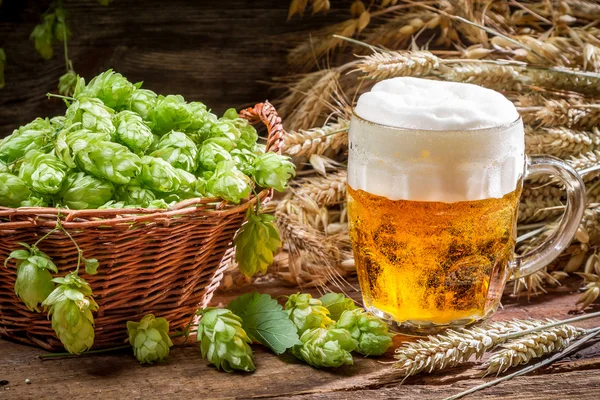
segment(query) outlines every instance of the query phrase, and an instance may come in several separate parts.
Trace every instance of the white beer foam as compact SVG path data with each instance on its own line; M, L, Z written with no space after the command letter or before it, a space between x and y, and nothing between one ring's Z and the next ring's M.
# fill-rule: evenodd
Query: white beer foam
M400 77L382 81L376 84L371 91L360 96L355 111L358 116L367 120L384 125L414 129L437 130L455 130L488 128L508 124L518 119L518 113L514 105L501 94L495 91L471 84L430 80L407 77Z
M499 198L515 190L524 171L524 130L521 122L516 122L518 115L513 105L499 93L467 84L439 82L410 78L396 78L374 86L388 90L409 90L415 101L408 100L408 95L378 91L367 93L361 96L354 112L361 118L353 117L349 134L350 147L349 154L348 181L350 187L395 200L452 202ZM393 99L401 99L395 105ZM446 94L441 87L448 89Z

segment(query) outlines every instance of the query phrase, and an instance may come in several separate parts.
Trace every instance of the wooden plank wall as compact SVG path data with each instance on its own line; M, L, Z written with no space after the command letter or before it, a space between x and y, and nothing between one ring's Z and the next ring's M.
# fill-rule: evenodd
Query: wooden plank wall
M329 21L347 18L347 5L342 4L340 10L331 10L328 15L300 18L286 23L289 0L115 0L107 7L101 6L94 0L64 0L64 7L68 10L72 36L69 45L69 53L76 71L88 79L110 67L120 72L133 81L144 81L144 87L165 94L182 94L186 99L202 101L218 113L231 106L239 107L276 96L263 82L288 73L285 60L286 50L294 40L308 37L308 31ZM0 138L10 134L13 129L39 116L53 116L64 112L64 105L57 99L49 100L44 96L48 92L57 92L58 77L64 73L64 58L61 44L56 46L53 60L44 61L37 53L29 36L51 1L4 0L0 8L0 48L4 48L7 56L6 85L0 92Z

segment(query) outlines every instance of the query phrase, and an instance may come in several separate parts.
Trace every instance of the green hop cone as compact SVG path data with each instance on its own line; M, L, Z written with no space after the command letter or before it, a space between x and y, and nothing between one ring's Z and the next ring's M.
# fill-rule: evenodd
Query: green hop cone
M217 143L208 141L203 143L199 150L198 157L199 162L199 166L204 170L214 171L218 163L222 161L227 161L232 159L232 155L223 147Z
M98 208L99 209L118 209L129 208L133 208L132 206L128 205L121 201L110 200Z
M73 70L69 70L59 78L59 82L58 86L59 94L66 96L71 96L75 89L76 85L78 81L78 75Z
M38 305L42 303L54 289L51 272L58 273L57 268L48 255L44 253L34 246L30 246L24 243L19 243L26 249L14 250L5 261L5 268L10 259L16 259L17 271L17 276L14 288L15 293L25 304L29 310L33 311L40 312Z
M133 348L135 356L140 363L148 363L161 362L166 360L169 354L170 348L173 344L168 334L169 330L169 322L164 318L156 318L151 314L143 317L140 322L127 321L127 328L129 336L129 341Z
M234 126L238 129L239 133L237 143L239 148L253 149L258 139L258 134L255 128L244 118L240 118L236 110L230 107L223 115L222 120L228 120L232 122Z
M317 368L335 368L344 365L352 365L353 363L351 352L355 350L357 346L357 342L350 334L347 330L333 327L327 328L315 328L307 330L301 335L300 340L302 344L292 347L292 352L296 357L310 365Z
M202 318L198 327L197 337L201 344L202 357L206 359L218 369L228 372L235 370L240 370L249 372L255 370L252 357L252 351L249 345L251 341L242 327L241 319L236 315L227 309L219 309L210 307L202 310Z
M207 125L211 124L211 115L204 104L200 102L192 102L188 104L188 111L190 115L190 124L186 128L186 133L196 132L201 131L207 128Z
M316 328L325 328L333 324L334 322L329 316L329 311L324 307L319 299L312 298L311 294L304 294L298 293L289 296L288 300L286 303L285 308L290 318L297 327L299 335L302 335L306 330Z
M337 321L343 312L347 310L353 310L358 308L353 300L340 293L328 293L320 298L322 305L328 309L330 313L331 320Z
M123 109L130 104L130 99L136 88L134 84L130 83L124 76L109 69L105 72L100 74L95 77L85 86L78 85L74 93L74 97L78 99L85 97L95 98L101 100L106 106L115 110L119 110Z
M173 130L178 131L184 131L192 124L192 112L182 96L178 95L171 95L165 96L159 95L156 100L154 107L148 112L148 119L150 120L152 131L158 135L162 135Z
M48 316L52 318L52 326L57 336L61 341L68 352L78 355L92 347L94 340L94 320L92 312L97 310L98 306L92 297L92 291L88 283L73 272L63 277L53 279L53 282L58 284L54 290L46 299L42 306L49 307Z
M361 354L368 356L371 355L380 355L386 352L392 343L393 334L389 333L389 328L387 323L379 318L366 312L362 309L346 310L341 315L339 319L336 323L336 328L345 329L349 331L351 335L358 343L357 351Z
M0 206L16 208L19 207L22 202L29 198L30 194L30 191L23 180L16 176L9 173L0 173Z
M9 169L8 165L1 161L0 162L0 173L10 173L10 169Z
M19 177L30 187L35 191L41 194L54 194L60 191L67 174L68 167L58 158L52 154L46 154L37 150L31 150L26 154L19 171Z
M79 168L96 177L105 179L116 184L125 185L141 171L141 161L139 157L133 153L126 147L117 143L102 141L90 142L87 147L78 151L75 157L75 161Z
M125 204L144 208L149 206L156 198L154 192L141 186L141 183L137 179L133 179L126 185L116 187L116 198Z
M32 122L14 130L12 134L7 137L0 142L0 161L9 163L21 158L29 151L33 149L41 149L45 144L50 142L55 128L50 124L50 120L38 118Z
M273 261L275 251L281 246L281 242L279 233L274 223L275 216L267 214L256 214L253 207L249 207L247 214L248 221L240 229L234 240L236 251L236 258L240 271L246 276L251 277L257 272L266 273L269 266Z
M155 106L157 98L157 94L151 90L143 89L136 89L132 94L129 100L128 109L136 113L141 116L145 120L147 120L149 113Z
M230 155L236 163L237 168L245 174L251 176L254 170L253 165L254 161L257 156L257 154L247 149L241 149L238 148L231 150Z
M182 169L176 168L176 172L177 172L181 180L181 184L177 193L175 194L181 199L186 199L198 197L202 197L202 194L197 192L197 187L196 183L197 179L195 175L186 171Z
M247 177L244 173L238 170L233 160L228 161L222 161L218 163L213 175L207 181L206 190L213 195L224 199L236 204L249 196L252 189L252 184L251 179Z
M114 123L116 130L115 139L120 143L126 146L132 151L137 154L144 153L153 143L154 138L150 129L143 121L141 117L132 111L122 111L115 116Z
M142 159L142 167L138 179L141 184L157 192L170 193L177 192L181 184L181 179L179 174L175 168L172 165L160 158L145 156Z
M28 198L21 202L20 206L23 207L47 207L51 205L52 203L52 198L48 196L44 196L39 194L36 194L32 193Z
M112 183L86 174L82 172L73 172L67 176L60 195L60 203L65 206L71 209L96 209L112 199L115 190Z
M79 125L75 126L73 125L59 131L57 135L54 149L56 156L62 160L69 168L76 168L75 157L79 151L88 148L92 142L103 141L110 141L111 137L110 134L103 132L93 132L87 129L73 129L73 127L78 127Z
M281 192L285 190L288 180L294 176L295 176L295 165L289 161L289 158L272 152L267 152L256 157L253 163L253 171L252 175L256 183L260 186L266 188L272 188Z
M108 134L112 137L115 133L115 128L113 124L112 118L114 111L108 107L99 99L82 96L72 103L67 110L65 115L68 125L76 123L81 123L80 128L88 129L93 132Z
M161 137L157 145L157 149L150 156L161 158L177 168L190 172L196 171L198 164L198 150L194 142L183 133L181 132L173 131Z

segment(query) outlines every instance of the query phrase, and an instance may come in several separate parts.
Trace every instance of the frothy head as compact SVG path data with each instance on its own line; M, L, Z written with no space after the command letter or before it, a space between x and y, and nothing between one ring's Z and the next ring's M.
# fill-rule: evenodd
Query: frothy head
M400 77L382 81L376 84L371 91L360 96L355 111L358 116L366 120L387 126L425 130L464 130L489 128L508 124L518 119L518 113L514 105L501 94L495 91L471 84L440 81L407 77Z

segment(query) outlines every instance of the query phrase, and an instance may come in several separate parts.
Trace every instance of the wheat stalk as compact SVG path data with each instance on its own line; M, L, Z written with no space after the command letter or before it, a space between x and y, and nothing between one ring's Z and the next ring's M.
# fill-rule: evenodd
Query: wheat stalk
M538 188L524 187L521 197L521 201L519 205L518 223L530 223L542 221L560 214L562 210L554 208L563 205L561 198L564 192L559 188L551 185L547 185Z
M300 179L293 182L293 191L297 196L310 198L316 203L321 206L343 203L346 198L346 191L347 171L340 171L326 175L325 177L312 177Z
M567 8L565 11L569 14L579 18L588 19L586 20L594 21L600 19L600 4L587 0L567 0L563 2L566 4Z
M452 66L442 75L443 79L452 81L476 84L492 89L503 91L508 90L520 90L522 82L521 74L524 67L519 67L515 66L479 63L467 63Z
M584 129L588 128L596 129L600 122L600 104L592 103L585 103L576 97L570 97L558 99L548 99L538 95L521 96L518 101L526 106L518 108L523 118L526 123L537 124L548 126L564 126L568 128L575 128Z
M551 353L561 351L569 346L573 340L585 334L586 330L567 325L564 325L552 328L518 338L502 345L503 349L492 355L485 365L487 367L485 375L494 374L498 375L504 372L510 368L529 363L533 359L542 357Z
M344 120L340 120L335 123L330 123L320 128L314 128L306 130L291 131L284 135L281 147L282 153L294 157L309 157L314 154L321 155L330 150L337 151L346 147L348 142L347 132L349 127L349 121Z
M544 128L535 128L529 125L525 127L525 147L526 153L533 154L549 154L563 159L576 155L589 152L600 146L600 132L596 127L591 131L580 131L564 127Z
M358 70L362 71L367 77L379 80L402 76L424 76L439 68L440 60L438 57L427 51L412 51L410 52L375 52L369 56L364 56L358 66Z
M455 366L468 360L473 354L477 360L483 357L484 353L505 341L508 334L543 326L546 322L538 320L523 321L494 322L484 328L477 327L455 331L451 330L444 334L431 336L426 340L421 340L404 344L396 350L395 358L398 360L395 365L401 368L405 377L417 374L423 371L431 372Z

